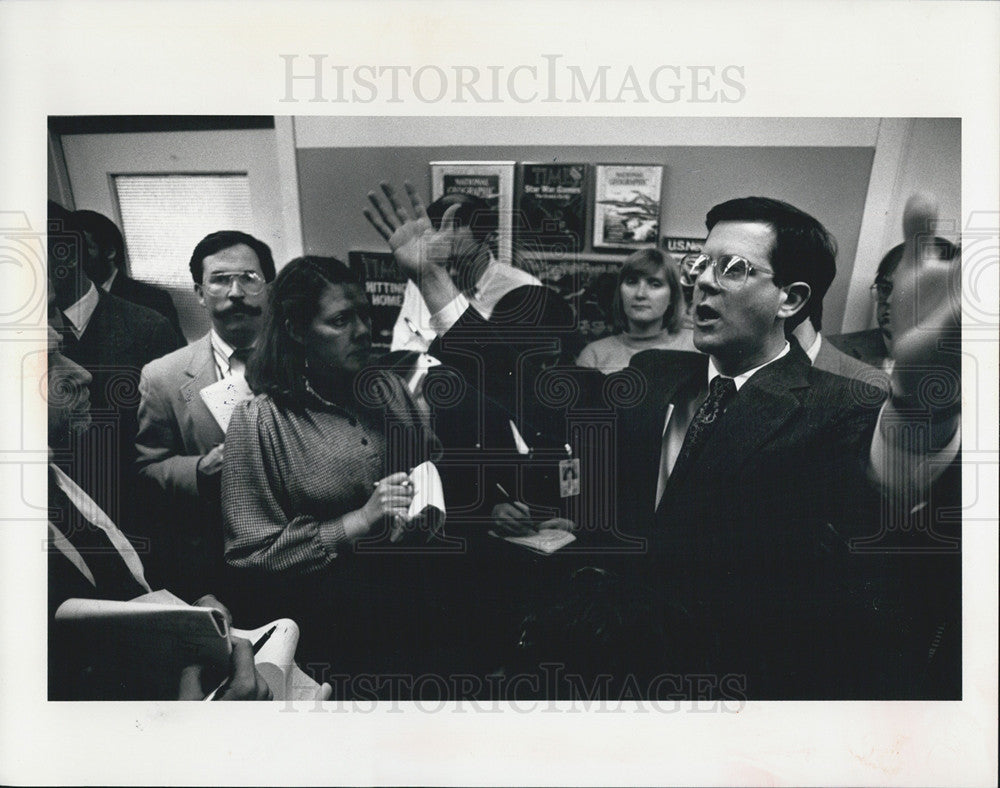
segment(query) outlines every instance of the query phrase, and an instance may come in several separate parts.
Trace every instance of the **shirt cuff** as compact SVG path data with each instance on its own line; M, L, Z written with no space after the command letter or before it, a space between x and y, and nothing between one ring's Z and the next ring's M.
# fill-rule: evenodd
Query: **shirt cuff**
M442 336L455 324L470 305L466 297L460 293L442 309L430 317L430 322L431 326L436 332L438 336Z
M888 401L880 410L871 444L869 459L872 478L885 490L890 491L899 489L905 485L909 490L918 491L925 489L941 476L958 455L961 445L961 424L959 420L952 438L941 449L923 454L918 447L891 444L883 433L882 423Z
M361 517L357 512L351 512L340 518L330 521L319 523L318 528L318 533L320 542L326 551L332 556L336 556L339 548L348 542L347 531L345 525L345 521L352 517Z

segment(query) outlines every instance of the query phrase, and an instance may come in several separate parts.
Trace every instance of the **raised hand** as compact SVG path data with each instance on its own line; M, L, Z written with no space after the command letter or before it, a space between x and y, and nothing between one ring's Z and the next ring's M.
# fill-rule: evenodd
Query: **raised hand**
M389 183L381 182L380 187L388 206L384 205L375 191L369 192L368 197L372 207L363 209L364 215L381 237L389 243L397 262L404 273L419 284L423 276L445 272L454 255L454 216L459 206L455 205L448 208L443 215L440 230L435 230L419 197L409 181L404 184L410 204L409 210L399 201L395 190Z
M893 395L899 405L934 411L937 418L956 416L960 405L960 305L961 299L960 254L953 260L942 260L934 241L934 231L938 210L937 201L932 194L918 193L909 198L904 212L903 225L905 244L903 257L896 271L890 305L893 330Z

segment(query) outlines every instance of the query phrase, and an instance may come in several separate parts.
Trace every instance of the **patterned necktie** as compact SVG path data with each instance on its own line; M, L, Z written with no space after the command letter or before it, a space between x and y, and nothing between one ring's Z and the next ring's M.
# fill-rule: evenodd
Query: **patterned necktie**
M236 348L230 356L230 374L237 375L244 375L247 361L252 352L252 348Z
M709 394L696 413L688 429L679 455L671 475L676 478L680 478L680 474L686 473L708 439L715 424L737 392L734 379L717 376L710 383Z

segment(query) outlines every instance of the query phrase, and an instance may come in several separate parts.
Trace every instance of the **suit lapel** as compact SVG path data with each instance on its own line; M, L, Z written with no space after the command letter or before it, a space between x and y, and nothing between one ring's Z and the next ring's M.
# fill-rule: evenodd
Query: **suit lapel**
M197 433L214 443L218 443L225 439L225 435L200 396L201 390L217 381L217 373L212 351L210 335L207 335L194 346L194 351L185 373L188 378L180 387L180 396L186 404Z
M793 416L800 406L800 400L795 391L809 386L806 375L809 365L808 359L798 345L793 343L792 349L787 355L756 373L741 389L709 438L696 462L696 474L734 473L752 457L758 448L782 428Z
M658 481L663 432L668 408L677 398L692 396L691 389L702 384L707 376L707 356L673 351L645 351L633 358L634 368L643 373L648 393L637 407L624 409L620 413L623 427L621 443L619 447L619 487L621 494L632 500L626 502L625 507L636 507L636 516L643 521L653 512Z

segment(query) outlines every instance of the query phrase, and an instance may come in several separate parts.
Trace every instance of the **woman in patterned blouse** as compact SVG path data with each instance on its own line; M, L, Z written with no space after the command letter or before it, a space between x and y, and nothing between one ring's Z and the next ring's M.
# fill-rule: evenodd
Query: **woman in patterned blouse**
M346 640L360 647L367 661L372 657L372 636L385 622L372 624L401 599L413 600L412 578L390 540L403 522L413 495L407 472L434 454L437 445L401 379L388 370L367 366L371 343L369 305L359 281L345 265L334 258L309 256L290 261L271 285L268 314L258 343L247 365L247 380L256 397L237 406L227 432L222 482L226 559L246 594L273 610L276 598L292 608L274 614L302 618L325 611L324 617L335 621L340 633L335 647L342 665Z

